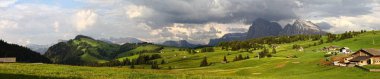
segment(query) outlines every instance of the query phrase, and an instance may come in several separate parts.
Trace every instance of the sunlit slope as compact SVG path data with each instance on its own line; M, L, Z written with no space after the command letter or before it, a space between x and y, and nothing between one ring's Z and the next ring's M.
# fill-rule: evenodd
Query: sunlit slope
M158 70L154 69L150 69L150 65L137 65L145 68L143 69L130 69L129 66L115 67L91 67L75 66L55 65L37 64L39 65L17 63L9 64L0 64L0 74L4 73L9 74L27 74L37 76L45 76L79 78L158 78L165 79L188 78L219 79L221 78L246 79L308 79L377 79L380 73L370 72L354 67L339 67L322 65L321 62L325 60L325 52L321 51L323 47L332 45L344 47L348 47L355 51L362 48L376 48L380 49L380 32L372 33L373 32L368 32L359 35L353 38L323 44L315 46L305 47L303 52L291 48L295 43L304 47L319 41L299 41L291 43L279 44L277 50L278 52L270 58L255 58L258 52L263 50L257 50L252 52L234 51L226 51L214 46L215 52L208 52L191 54L186 51L179 50L182 48L169 47L165 47L158 53L153 54L160 54L163 57L155 60L158 61L165 60L166 63L158 65L162 68ZM238 61L232 61L236 55L240 54L244 56L250 55L250 59ZM201 60L202 62L203 57L207 57L209 63L213 63L209 66L203 67L199 67ZM221 63L225 55L230 63ZM137 55L132 55L127 57L131 59L138 57ZM42 67L49 67L49 69L39 69ZM289 58L289 56L296 56L296 58ZM324 35L323 39L328 39ZM172 70L167 69L170 66ZM146 54L151 54L153 53L143 53ZM198 52L200 49L196 49Z

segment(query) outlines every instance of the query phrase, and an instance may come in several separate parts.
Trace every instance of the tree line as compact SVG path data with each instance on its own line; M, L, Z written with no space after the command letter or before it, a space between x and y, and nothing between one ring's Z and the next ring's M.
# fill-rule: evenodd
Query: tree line
M47 58L36 52L31 50L28 48L21 46L20 46L16 44L10 44L2 40L0 40L0 58L7 57L16 57L16 62L34 63L51 63L50 59Z
M223 50L230 50L234 51L241 50L249 52L252 50L250 49L256 50L260 49L264 49L265 48L265 44L269 45L276 44L280 44L289 43L297 41L314 40L320 40L322 37L322 35L295 35L293 36L273 36L260 38L252 39L244 41L238 41L222 42L218 44Z
M112 60L108 62L104 63L93 63L87 64L87 66L104 67L104 66L108 67L123 66L130 66L130 68L135 68L135 65L151 65L152 70L153 69L157 69L161 68L159 66L158 60L157 62L156 59L162 58L161 55L157 54L153 54L151 55L140 55L135 59L131 59L125 58L125 59L121 61L116 59L117 60ZM166 63L164 59L162 59L161 62L161 64L165 64Z

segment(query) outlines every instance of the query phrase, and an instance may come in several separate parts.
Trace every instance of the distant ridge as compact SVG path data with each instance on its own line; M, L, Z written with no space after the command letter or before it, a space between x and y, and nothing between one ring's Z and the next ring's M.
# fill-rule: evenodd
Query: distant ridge
M127 43L141 43L145 41L142 41L136 38L130 37L119 38L115 38L111 37L112 38L103 38L99 39L99 40L107 42L121 45Z
M309 21L298 19L291 25L292 24L287 24L283 29L278 23L274 22L271 22L267 20L260 18L259 18L255 20L250 27L247 33L233 33L225 34L223 37L215 39L210 39L208 45L213 46L217 45L219 42L223 42L239 40L244 40L248 39L265 37L272 36L289 36L303 34L307 35L316 34L326 34L327 32L322 31L319 26Z
M237 40L242 41L240 40L245 40L247 36L247 33L229 33L227 34L226 34L220 38L212 39L209 41L208 45L210 46L214 46L218 44L220 42L234 41Z
M166 41L162 43L162 45L167 46L181 47L190 48L196 47L199 45L195 45L190 43L185 40L182 40L178 41Z

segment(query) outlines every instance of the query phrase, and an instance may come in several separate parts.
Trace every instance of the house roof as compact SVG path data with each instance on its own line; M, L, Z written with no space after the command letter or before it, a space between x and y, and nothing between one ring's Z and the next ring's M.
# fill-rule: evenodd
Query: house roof
M329 46L329 48L342 48L339 46Z
M369 59L370 58L372 57L369 56L360 56L356 57L348 61L352 61L356 62Z
M369 49L361 49L364 51L374 56L380 56L380 50L371 48Z

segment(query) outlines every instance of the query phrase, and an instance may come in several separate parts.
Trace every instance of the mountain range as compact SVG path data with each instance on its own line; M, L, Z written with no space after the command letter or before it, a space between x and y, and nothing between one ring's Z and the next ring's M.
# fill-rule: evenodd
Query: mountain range
M29 44L27 45L26 46L26 47L31 49L32 50L41 54L44 54L48 49L51 45L43 45L33 44Z
M230 41L239 40L244 40L248 39L265 37L272 36L287 36L303 34L309 35L312 34L324 34L327 32L322 31L319 26L315 24L310 21L307 21L299 19L295 20L295 22L291 25L292 24L287 24L283 29L280 24L276 22L271 22L267 20L260 18L259 18L255 20L250 27L247 33L233 33L225 34L223 37L215 39L210 39L210 40L208 45L213 46L217 45L220 42Z
M177 41L166 41L162 43L162 45L167 46L179 47L192 48L199 46L199 45L192 44L188 42L185 40L181 40Z
M145 41L142 41L136 38L131 37L117 38L112 37L110 38L104 38L98 39L106 42L107 42L121 45L127 43L141 43Z
M239 41L244 40L247 38L247 33L227 33L229 34L225 34L223 37L215 39L210 39L210 41L208 45L213 46L217 45L219 42L232 41L237 40L241 40Z

